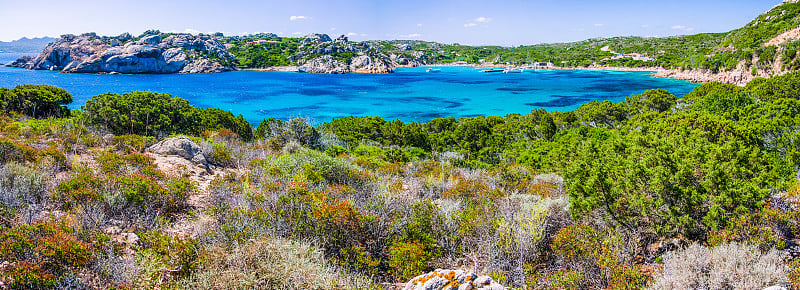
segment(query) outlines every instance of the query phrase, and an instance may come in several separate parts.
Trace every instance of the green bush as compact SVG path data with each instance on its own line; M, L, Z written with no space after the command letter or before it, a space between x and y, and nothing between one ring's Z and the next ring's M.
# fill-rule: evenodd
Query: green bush
M241 116L235 117L231 113L216 109L201 109L193 107L188 101L168 94L138 91L121 94L106 93L92 97L83 107L87 119L90 124L99 126L117 135L130 134L149 136L165 136L173 134L188 134L199 135L203 129L215 129L226 128L235 132L243 139L248 140L252 138L252 127Z
M69 110L64 105L72 102L72 97L66 90L56 87L45 85L21 85L11 89L0 88L0 110L18 112L35 118L50 117L69 117Z

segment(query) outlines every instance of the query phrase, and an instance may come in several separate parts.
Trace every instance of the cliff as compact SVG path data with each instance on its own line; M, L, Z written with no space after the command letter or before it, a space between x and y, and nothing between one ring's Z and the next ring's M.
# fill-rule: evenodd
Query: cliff
M228 64L233 58L224 45L214 37L208 35L172 34L163 34L158 31L149 31L136 38L127 33L114 37L100 37L93 33L88 33L77 36L69 34L62 36L46 46L40 54L34 57L23 57L13 62L8 66L39 70L55 70L79 73L124 73L128 74L147 73L203 73L224 72L235 68Z

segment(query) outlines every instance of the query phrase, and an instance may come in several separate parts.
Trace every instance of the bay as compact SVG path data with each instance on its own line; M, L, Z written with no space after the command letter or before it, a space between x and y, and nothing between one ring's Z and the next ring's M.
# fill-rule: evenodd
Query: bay
M317 123L345 116L379 116L389 120L424 121L440 117L504 116L513 113L525 114L536 108L543 108L549 111L570 111L588 102L598 100L623 101L627 96L656 88L663 88L680 97L699 85L681 80L651 78L648 72L589 71L555 71L541 70L516 74L482 73L471 67L441 67L442 71L428 73L424 67L398 69L395 73L378 75L368 74L333 75L251 71L241 71L213 74L124 75L94 74L74 74L0 67L0 87L12 87L23 84L46 84L64 88L73 95L72 109L80 108L92 96L108 92L121 93L138 90L168 93L186 99L195 106L228 110L242 115L253 125L268 117L283 119L305 117ZM9 62L20 55L0 54L0 64Z

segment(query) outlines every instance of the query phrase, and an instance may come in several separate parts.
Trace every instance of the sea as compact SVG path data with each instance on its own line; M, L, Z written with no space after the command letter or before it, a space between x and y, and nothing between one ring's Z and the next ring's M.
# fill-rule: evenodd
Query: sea
M107 74L80 74L29 70L0 66L0 87L10 88L22 84L45 84L64 88L72 94L74 100L68 107L78 109L93 96L104 93L123 93L137 90L167 93L185 99L195 106L228 110L254 124L271 117L282 119L301 117L319 123L346 116L377 116L390 120L425 122L435 118L446 117L503 116L515 113L524 114L541 107L548 111L571 111L588 102L608 100L621 103L627 96L651 89L662 88L681 98L699 84L679 80L651 78L649 72L539 70L521 73L484 73L473 67L440 67L441 72L426 72L426 67L400 68L392 74L352 74L338 75L251 71L239 71L211 74L117 75ZM8 63L22 55L16 54L0 53L0 63Z

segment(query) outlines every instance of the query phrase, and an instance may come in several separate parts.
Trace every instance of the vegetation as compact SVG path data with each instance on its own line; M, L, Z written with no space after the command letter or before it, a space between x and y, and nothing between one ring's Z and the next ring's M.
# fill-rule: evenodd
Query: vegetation
M128 93L120 94L108 93L92 97L83 107L86 119L89 124L98 126L114 134L134 134L146 136L165 136L173 134L199 134L204 130L215 130L225 128L231 130L247 141L252 138L252 128L242 116L235 117L232 113L217 109L201 109L193 107L187 100L167 94L138 91Z
M466 118L441 118L419 123L368 117L345 117L314 127L304 120L265 119L256 129L226 111L194 108L184 100L156 93L105 94L93 97L82 110L49 119L32 111L8 112L0 120L0 255L5 263L0 270L0 283L19 288L81 287L110 288L381 288L382 283L398 283L438 268L463 268L489 275L504 285L534 288L705 288L797 286L800 262L789 257L800 226L799 187L800 141L800 72L739 86L706 83L681 99L661 89L628 96L622 103L592 102L570 112L533 111L528 114ZM152 155L144 154L144 148L171 134L189 134L212 165L208 168L197 168Z

